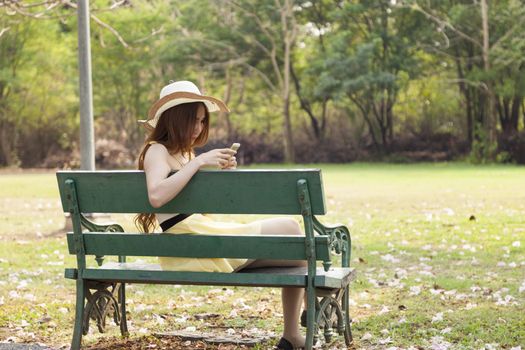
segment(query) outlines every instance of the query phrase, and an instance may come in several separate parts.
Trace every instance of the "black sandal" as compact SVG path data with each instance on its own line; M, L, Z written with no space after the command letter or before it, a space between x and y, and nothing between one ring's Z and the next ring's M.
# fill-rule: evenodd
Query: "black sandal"
M278 350L288 350L301 349L305 349L304 347L296 348L294 348L290 341L289 341L283 337L282 336L279 342L276 346L275 349Z

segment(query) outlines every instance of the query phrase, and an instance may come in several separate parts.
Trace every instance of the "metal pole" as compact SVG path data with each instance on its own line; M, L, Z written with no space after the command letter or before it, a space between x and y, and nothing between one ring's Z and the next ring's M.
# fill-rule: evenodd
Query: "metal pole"
M95 170L95 155L94 138L93 115L92 88L91 60L90 43L89 0L78 0L77 5L78 29L78 51L79 73L79 88L80 110L80 138L81 170Z

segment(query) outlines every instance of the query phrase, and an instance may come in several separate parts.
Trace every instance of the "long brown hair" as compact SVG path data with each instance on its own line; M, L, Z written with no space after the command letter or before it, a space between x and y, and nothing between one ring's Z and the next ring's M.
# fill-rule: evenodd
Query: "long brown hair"
M138 159L138 170L144 170L144 159L147 151L153 142L159 143L165 146L170 154L182 153L191 157L193 153L193 147L199 147L204 145L208 141L209 127L209 113L203 102L195 102L191 103L186 103L175 106L162 113L155 127L146 138L145 143ZM136 227L146 233L152 232L156 225L156 218L154 213L142 213L136 215L134 221ZM205 113L203 129L195 141L192 143L192 137L196 122L199 105L204 109Z

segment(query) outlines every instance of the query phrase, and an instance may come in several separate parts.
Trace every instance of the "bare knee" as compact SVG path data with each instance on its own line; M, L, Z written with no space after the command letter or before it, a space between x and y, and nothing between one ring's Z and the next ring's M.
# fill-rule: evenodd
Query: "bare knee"
M281 222L283 232L288 235L300 236L304 235L302 229L301 231L301 227L297 221L291 218L282 218L282 224Z
M287 234L292 235L304 235L299 224L296 220L289 218L284 218L283 221L283 228Z
M291 218L277 218L273 219L263 220L262 230L261 234L270 234L293 235L304 235L298 222Z

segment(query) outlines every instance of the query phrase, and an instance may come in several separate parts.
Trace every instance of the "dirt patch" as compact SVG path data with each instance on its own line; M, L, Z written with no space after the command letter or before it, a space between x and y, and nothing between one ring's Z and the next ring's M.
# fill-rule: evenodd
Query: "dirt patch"
M202 341L190 341L179 337L165 336L145 336L140 338L124 340L120 338L106 338L86 348L88 350L137 350L148 349L163 350L196 349L219 350L250 349L254 347L245 345L223 343L219 344L212 344ZM267 348L273 348L269 343Z

